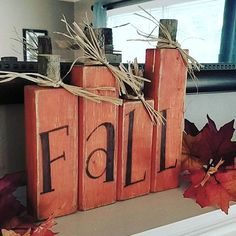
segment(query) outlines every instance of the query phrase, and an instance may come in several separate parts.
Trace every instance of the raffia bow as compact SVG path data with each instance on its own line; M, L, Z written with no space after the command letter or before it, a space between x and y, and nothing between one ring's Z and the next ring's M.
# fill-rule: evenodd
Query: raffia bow
M147 102L141 93L140 89L144 81L149 82L150 81L140 76L134 74L131 69L126 69L122 63L121 63L119 67L116 67L110 64L107 60L99 45L98 41L94 32L92 28L88 23L84 22L84 25L88 32L89 38L87 36L81 28L76 22L73 23L73 27L68 23L65 17L61 20L65 25L67 33L56 32L61 35L62 35L73 43L73 45L77 45L83 52L84 56L78 58L71 64L71 69L77 61L87 59L86 64L100 64L106 66L109 70L114 76L116 80L118 89L120 95L124 95L128 94L126 87L127 84L138 97L139 97L148 113L153 123L156 124L163 122L163 118L160 112L157 111L153 108Z

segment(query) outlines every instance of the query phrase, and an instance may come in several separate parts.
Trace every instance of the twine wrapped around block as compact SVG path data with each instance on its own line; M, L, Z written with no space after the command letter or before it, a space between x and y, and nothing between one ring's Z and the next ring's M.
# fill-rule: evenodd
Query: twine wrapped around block
M151 119L154 124L157 124L163 121L163 118L160 112L157 111L148 104L145 99L140 89L144 81L151 82L141 76L135 74L130 69L126 69L122 63L118 68L110 64L109 63L106 58L105 55L100 48L98 41L92 27L88 23L84 21L84 25L87 31L87 36L81 28L76 22L73 23L73 27L69 24L64 16L63 17L62 22L64 23L67 31L67 33L56 32L61 35L62 35L67 39L71 41L73 45L76 45L83 51L84 55L75 59L71 66L71 68L68 73L69 73L72 68L77 61L82 60L85 64L94 65L105 65L114 76L116 80L118 86L119 94L122 95L126 95L128 94L126 86L127 84L137 96L141 100Z
M65 26L67 31L67 35L66 33L56 32L69 39L83 51L84 55L75 59L71 66L71 69L77 61L83 61L87 65L103 65L107 67L117 80L119 92L120 95L127 94L127 91L125 85L126 84L133 88L137 90L141 85L140 80L150 81L146 79L139 76L135 76L131 78L128 72L121 71L120 69L112 65L110 65L100 47L98 41L94 32L92 28L88 23L84 22L85 27L88 32L89 38L81 28L75 21L73 24L74 28L70 26L65 17L61 21L65 24Z
M4 83L12 81L18 78L27 80L35 83L40 86L50 87L57 88L61 87L63 88L69 92L77 96L80 96L95 102L108 102L112 103L116 105L121 105L122 103L122 99L117 98L108 96L101 96L94 93L91 91L98 90L96 91L102 90L111 91L115 91L115 88L111 87L86 88L86 89L81 87L65 84L61 79L57 80L57 81L46 76L42 75L38 73L21 73L4 71L0 71L0 83Z
M142 103L146 110L150 118L154 124L161 122L159 121L164 122L165 118L160 113L155 110L153 106L152 106L147 102L146 101L144 95L142 91L142 87L145 85L143 83L142 85L136 92L135 91L136 97L128 94L128 99L134 100L139 99ZM136 75L140 76L140 71L138 67L137 58L135 58L133 63L132 64L133 68L131 68L131 63L128 63L128 70L131 76ZM121 66L121 70L127 71L127 69L123 66Z

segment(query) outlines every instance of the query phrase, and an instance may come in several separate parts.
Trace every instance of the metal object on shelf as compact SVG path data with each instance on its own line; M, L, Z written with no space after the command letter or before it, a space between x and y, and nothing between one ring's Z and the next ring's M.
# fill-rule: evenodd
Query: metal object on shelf
M98 41L100 47L103 51L105 53L113 53L113 40L112 29L110 28L96 28L95 27L94 32Z
M122 60L122 56L120 53L116 53L114 52L113 41L112 29L110 28L95 28L94 31L100 47L104 54L105 54L106 58L109 63L119 64ZM88 34L86 28L85 30L85 34L86 34L88 38L90 38L89 33Z

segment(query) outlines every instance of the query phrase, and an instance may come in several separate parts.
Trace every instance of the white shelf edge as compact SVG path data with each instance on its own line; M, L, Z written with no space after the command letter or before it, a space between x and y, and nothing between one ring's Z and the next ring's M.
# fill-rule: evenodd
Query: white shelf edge
M220 210L217 210L207 213L193 217L180 221L145 231L141 233L135 234L132 236L157 236L161 235L170 236L201 236L213 236L236 235L236 205L232 205L229 210L228 216Z

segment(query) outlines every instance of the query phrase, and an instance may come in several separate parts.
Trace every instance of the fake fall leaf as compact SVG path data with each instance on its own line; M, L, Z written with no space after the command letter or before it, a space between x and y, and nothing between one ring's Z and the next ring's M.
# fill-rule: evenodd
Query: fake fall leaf
M51 229L56 223L53 217L49 217L45 222L41 222L43 223L37 225L33 223L29 224L30 223L26 224L18 225L16 229L14 230L10 230L2 229L2 236L53 236L57 234L53 232L52 231Z
M2 229L2 236L21 236L21 234L19 234L11 230L8 230ZM27 232L22 235L23 236L30 236L30 232L31 230L30 228Z
M17 187L25 185L25 173L23 172L17 172L15 173L6 175L1 179L0 180L0 213L1 211L0 218L0 226L1 226L12 218L20 214L24 211L25 211L25 207L19 202L13 194Z
M31 235L34 236L52 236L57 234L55 232L54 234L51 230L51 229L56 223L53 217L49 217L46 221L41 224L34 229Z
M235 121L232 121L226 124L218 130L213 120L211 120L207 115L208 122L200 132L193 123L186 121L185 126L185 133L183 138L182 161L182 170L189 173L184 177L190 181L190 185L184 193L184 197L196 199L196 201L201 207L212 206L216 206L222 209L226 213L228 213L229 203L231 201L236 201L236 171L234 168L234 159L236 156L236 142L231 141L234 131L233 125Z
M210 159L213 159L215 164L219 162L223 158L224 162L223 166L232 166L234 163L234 157L236 157L236 142L232 142L231 140L235 129L233 128L234 120L222 126L218 131L215 124L213 120L211 120L207 115L208 122L201 131L198 131L196 127L192 122L186 121L185 126L184 143L183 152L183 156L187 156L187 158L197 159L201 162L206 165L208 164Z
M2 236L52 236L56 234L51 231L51 229L55 224L54 218L52 217L45 221L40 224L35 224L33 217L30 216L26 214L25 215L26 209L17 199L13 194L18 187L25 185L26 181L24 172L17 172L15 173L8 174L1 178L0 181L0 227L5 228L1 230Z
M206 172L203 170L194 170L196 171L191 171L188 177L192 185L184 192L184 197L196 199L196 202L202 207L210 206L214 206L218 207L227 214L228 213L229 203L231 201L236 201L236 170L231 170L219 171L213 176L209 176L209 179L203 185L203 181L206 176Z

